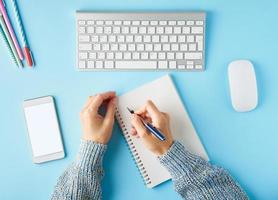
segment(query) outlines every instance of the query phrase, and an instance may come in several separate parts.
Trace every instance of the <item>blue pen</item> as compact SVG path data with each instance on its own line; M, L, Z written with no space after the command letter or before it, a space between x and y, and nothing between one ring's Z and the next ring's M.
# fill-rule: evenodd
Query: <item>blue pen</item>
M145 121L141 116L137 114L132 110L128 108L127 107L128 111L132 114L135 114L140 117L141 120L144 125L148 130L151 133L160 140L163 141L167 140L166 139L164 135L157 129L151 124Z

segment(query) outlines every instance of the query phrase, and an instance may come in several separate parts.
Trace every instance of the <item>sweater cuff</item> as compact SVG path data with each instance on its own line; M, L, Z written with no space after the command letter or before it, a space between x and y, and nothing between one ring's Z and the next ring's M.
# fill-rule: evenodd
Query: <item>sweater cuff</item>
M107 145L102 144L91 141L85 140L81 140L81 143L77 158L77 165L82 168L92 168L101 166L104 154L107 148Z
M206 164L208 164L205 160L200 157L193 154L186 150L184 146L179 142L175 140L173 144L170 148L164 155L158 157L159 160L162 165L168 170L171 175L173 179L177 179L184 175L186 176L190 176L194 171L203 170L199 168L203 168Z

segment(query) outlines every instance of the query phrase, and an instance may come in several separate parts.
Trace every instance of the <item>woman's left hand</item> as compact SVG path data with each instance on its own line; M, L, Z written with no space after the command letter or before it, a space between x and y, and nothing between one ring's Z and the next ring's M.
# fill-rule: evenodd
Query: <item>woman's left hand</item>
M80 114L81 124L83 131L83 137L81 137L85 140L90 140L99 143L103 144L107 144L109 141L111 137L114 123L114 118L116 103L116 96L115 92L106 92L104 93L89 97L83 109ZM106 112L104 116L103 117L100 113L99 115L99 110L101 106L105 106Z

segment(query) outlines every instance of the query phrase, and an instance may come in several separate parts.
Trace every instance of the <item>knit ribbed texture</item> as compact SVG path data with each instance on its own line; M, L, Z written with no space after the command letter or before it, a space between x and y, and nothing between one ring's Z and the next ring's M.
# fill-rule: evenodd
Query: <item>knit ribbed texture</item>
M201 200L205 199L214 200L245 200L249 198L240 187L223 168L213 166L199 156L194 155L187 151L181 143L175 141L171 147L165 155L158 157L159 160L163 166L165 166L172 176L175 189L184 199L195 200Z
M101 144L95 142L82 140L79 152L76 161L72 163L62 175L59 179L54 192L52 196L52 200L97 200L101 199L101 185L100 185L103 174L102 164L103 156L108 146Z
M165 155L158 158L170 173L172 175L175 189L184 199L191 200L246 200L248 198L244 192L240 187L229 175L224 169L210 165L207 161L186 151L183 145L178 142L174 142L174 143ZM76 161L68 167L68 168L59 179L52 196L52 200L99 200L102 196L100 183L103 175L102 164L102 160L107 146L90 141L82 141L81 146Z

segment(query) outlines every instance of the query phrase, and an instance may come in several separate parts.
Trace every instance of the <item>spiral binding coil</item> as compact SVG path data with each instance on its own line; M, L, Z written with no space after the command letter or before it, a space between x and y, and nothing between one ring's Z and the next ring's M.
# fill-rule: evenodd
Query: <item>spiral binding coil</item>
M149 177L142 161L140 158L139 154L138 154L135 146L132 141L131 137L123 121L119 111L117 107L116 109L116 117L119 124L122 130L123 134L124 137L128 145L128 148L130 151L138 169L142 178L143 179L145 184L151 184L151 181Z

